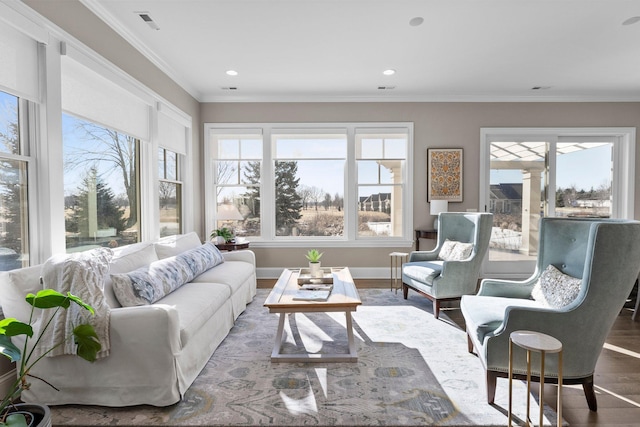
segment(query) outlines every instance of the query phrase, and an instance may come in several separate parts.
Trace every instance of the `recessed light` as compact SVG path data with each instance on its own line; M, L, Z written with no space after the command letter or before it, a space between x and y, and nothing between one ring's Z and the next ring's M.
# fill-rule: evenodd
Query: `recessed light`
M238 74L238 72L234 70L227 70L226 73L227 75L232 76L237 76Z
M640 21L640 16L635 16L630 18L629 18L624 21L623 21L622 25L631 25L636 23Z
M396 71L393 69L388 69L384 71L383 70L383 74L389 76L394 75Z
M424 18L420 17L414 17L409 21L409 25L414 27L417 26L421 25L424 21Z

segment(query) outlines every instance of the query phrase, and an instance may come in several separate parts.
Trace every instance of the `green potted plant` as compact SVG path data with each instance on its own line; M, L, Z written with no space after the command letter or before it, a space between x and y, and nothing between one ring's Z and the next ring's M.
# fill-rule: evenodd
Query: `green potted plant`
M41 354L35 354L33 349L41 342L44 333L51 325L53 315L34 338L34 329L31 325L36 319L34 313L35 309L55 309L56 311L69 308L74 303L94 314L94 309L79 298L69 293L66 296L52 289L44 289L35 294L29 293L26 297L26 301L32 306L28 324L13 318L0 319L0 353L16 364L17 378L0 402L0 426L13 427L25 427L39 425L50 425L50 416L47 406L15 403L14 402L24 390L30 387L29 378L35 378L43 381L55 389L53 385L40 378L30 375L30 371L36 363L57 347L63 344L64 340L54 344ZM102 347L92 324L80 324L74 328L73 335L76 345L76 354L87 361L92 362L96 360L96 356ZM27 423L27 418L31 412L28 407L40 406L41 416L49 417L49 419L41 420L41 424ZM23 335L26 337L22 350L12 343L11 337ZM35 339L34 346L30 348L28 344L31 339Z
M233 238L232 230L226 227L222 227L213 231L209 237L214 241L215 244L221 244L230 242Z
M316 277L321 277L321 269L320 271L321 265L320 259L323 254L316 249L311 249L307 252L306 257L309 262L309 267L311 276Z

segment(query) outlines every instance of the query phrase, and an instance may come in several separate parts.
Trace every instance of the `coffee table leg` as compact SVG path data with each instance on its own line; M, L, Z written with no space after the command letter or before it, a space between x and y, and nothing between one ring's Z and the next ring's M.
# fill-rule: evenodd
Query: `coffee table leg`
M279 356L282 345L282 339L285 319L288 313L279 313L279 322L274 346L271 357L276 358Z
M346 326L348 339L348 343L349 353L351 357L356 358L357 356L357 352L354 338L352 320L351 311L345 311L346 319Z

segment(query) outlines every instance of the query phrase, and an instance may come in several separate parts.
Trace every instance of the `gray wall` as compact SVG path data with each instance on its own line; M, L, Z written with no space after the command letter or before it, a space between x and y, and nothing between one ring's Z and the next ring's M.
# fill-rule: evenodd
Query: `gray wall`
M307 122L408 121L414 123L414 228L432 228L432 221L426 200L426 148L464 148L463 190L464 202L449 204L450 211L463 211L469 208L478 208L480 129L486 127L640 127L640 103L205 103L200 106L202 122ZM389 264L388 254L396 248L326 248L323 260L327 265L348 265L354 267L381 267ZM255 249L259 267L281 267L304 264L304 258L301 249ZM638 175L640 170L636 170L636 181L635 211L638 219L640 201ZM640 153L636 150L636 165ZM409 248L397 248L404 251Z

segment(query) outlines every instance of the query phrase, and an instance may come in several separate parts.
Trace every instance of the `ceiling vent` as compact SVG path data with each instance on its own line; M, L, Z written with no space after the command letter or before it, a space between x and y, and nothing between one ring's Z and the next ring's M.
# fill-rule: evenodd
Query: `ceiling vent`
M148 12L135 12L139 17L153 29L155 30L159 30L160 28L159 27L151 17Z
M551 86L534 86L536 87L532 87L531 90L546 90L551 88Z
M378 86L378 90L391 90L395 89L395 86Z
M220 89L225 90L236 90L239 88L235 87L223 87Z

